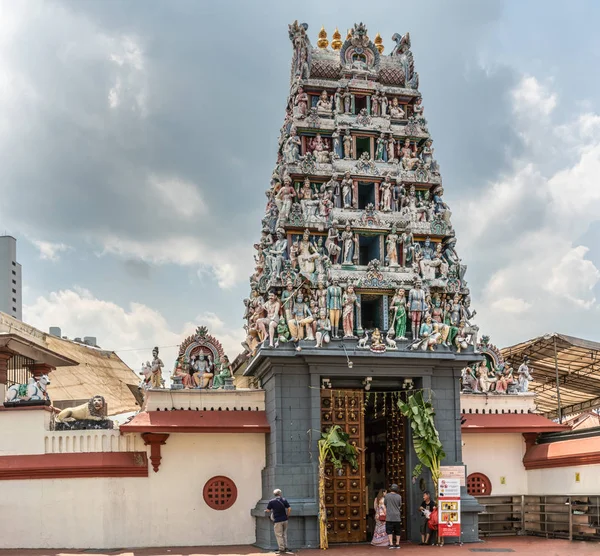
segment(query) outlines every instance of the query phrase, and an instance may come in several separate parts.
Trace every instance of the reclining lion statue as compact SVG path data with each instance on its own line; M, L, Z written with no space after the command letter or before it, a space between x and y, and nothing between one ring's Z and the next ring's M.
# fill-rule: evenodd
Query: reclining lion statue
M89 400L88 402L75 407L65 409L59 412L55 419L56 422L61 423L66 423L81 420L86 420L101 421L107 419L107 410L105 400L103 396L96 395Z

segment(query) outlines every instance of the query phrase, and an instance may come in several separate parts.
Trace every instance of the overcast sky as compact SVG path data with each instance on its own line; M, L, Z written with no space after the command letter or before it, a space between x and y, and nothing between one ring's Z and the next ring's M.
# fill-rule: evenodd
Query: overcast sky
M501 347L553 330L598 341L598 283L600 279L600 71L599 3L592 1L420 1L336 2L96 0L50 1L0 0L0 230L18 237L18 257L23 267L24 321L43 329L56 324L70 337L93 335L102 347L115 350L137 370L159 344L166 365L172 366L176 346L199 324L207 324L233 359L243 338L243 304L252 267L252 245L258 237L288 91L291 50L286 27L295 19L307 23L313 45L321 25L331 34L337 25L342 33L356 22L364 21L372 38L379 31L389 54L392 34L410 32L423 100L458 238L457 250L469 267L467 274L480 329Z

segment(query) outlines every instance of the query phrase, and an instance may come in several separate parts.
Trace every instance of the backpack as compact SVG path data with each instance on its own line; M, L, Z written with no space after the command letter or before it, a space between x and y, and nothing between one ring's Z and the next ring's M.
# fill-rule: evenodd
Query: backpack
M437 530L438 526L439 519L438 518L438 511L436 507L431 513L428 521L428 525L429 529L433 530Z

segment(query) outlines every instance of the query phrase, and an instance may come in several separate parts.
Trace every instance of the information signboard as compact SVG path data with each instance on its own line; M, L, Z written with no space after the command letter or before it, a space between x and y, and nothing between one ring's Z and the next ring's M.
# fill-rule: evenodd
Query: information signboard
M438 513L439 517L438 532L438 537L460 537L461 518L460 505L460 488L461 486L459 478L440 478L438 482Z
M448 479L460 479L460 486L462 487L466 486L466 479L465 466L440 466L441 474L441 478Z

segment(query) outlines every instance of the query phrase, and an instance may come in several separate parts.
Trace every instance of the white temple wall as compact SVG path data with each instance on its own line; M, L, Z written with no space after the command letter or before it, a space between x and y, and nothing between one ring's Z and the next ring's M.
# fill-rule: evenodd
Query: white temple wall
M527 471L529 490L528 494L535 495L550 495L554 494L559 495L596 494L600 494L600 465L581 465L575 466L538 469ZM579 481L575 480L577 472L579 475Z
M7 455L19 455L45 454L44 443L44 434L49 425L51 413L42 409L37 408L32 410L8 411L0 411L0 456Z
M148 478L104 478L9 480L0 481L0 512L3 530L11 533L0 536L0 548L118 548L122 547L250 544L255 542L255 523L249 512L261 497L261 471L265 465L265 440L263 434L181 434L171 434L161 451L162 459L158 473L150 468ZM207 480L218 475L225 475L234 481L238 490L237 500L231 509L219 511L209 508L203 500L203 488ZM19 411L20 443L32 442L23 432L23 423L29 418ZM41 439L41 451L27 453L44 453L44 433L36 427L37 433L31 436Z
M499 433L489 434L462 434L463 448L463 461L467 467L467 474L476 473L483 473L489 478L492 484L492 495L509 495L528 494L528 475L522 462L526 446L521 433ZM504 477L504 484L501 482Z

